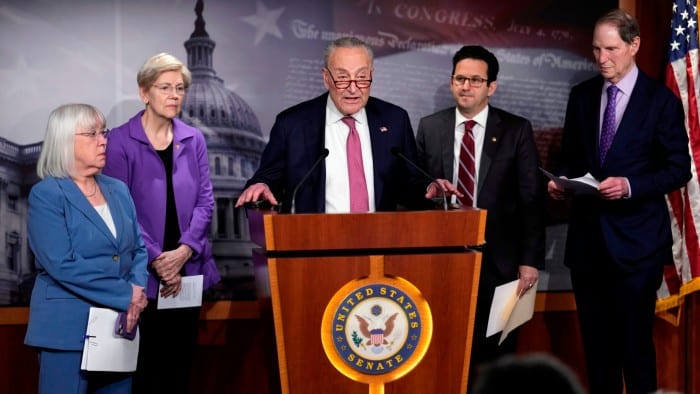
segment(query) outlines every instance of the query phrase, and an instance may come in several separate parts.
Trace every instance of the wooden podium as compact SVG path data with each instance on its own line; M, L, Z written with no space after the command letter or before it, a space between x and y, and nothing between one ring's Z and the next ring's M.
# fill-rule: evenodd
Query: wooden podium
M248 210L252 241L261 247L253 253L263 305L272 305L281 390L283 394L334 393L368 393L368 383L354 381L336 369L324 352L321 328L325 309L338 290L353 280L380 275L404 278L418 289L429 306L432 317L432 338L422 359L412 370L396 380L382 384L380 392L397 394L416 393L465 394L467 383L481 254L465 247L484 243L486 211L473 209L448 211L422 211L357 214L306 214L286 215L268 211Z

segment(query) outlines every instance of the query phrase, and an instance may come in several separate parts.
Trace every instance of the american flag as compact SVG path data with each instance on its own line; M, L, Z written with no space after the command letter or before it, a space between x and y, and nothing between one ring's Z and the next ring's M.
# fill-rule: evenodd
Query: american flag
M666 68L666 85L682 100L686 117L686 127L690 141L689 146L691 157L691 169L693 176L689 183L679 190L667 195L667 201L672 222L674 265L666 267L663 284L658 292L657 312L662 312L661 316L667 318L672 315L663 312L680 305L685 295L700 289L700 246L699 242L700 216L700 188L697 171L700 166L700 117L698 103L699 92L698 77L698 22L697 3L689 0L674 0L673 8L672 27L668 56L669 62Z

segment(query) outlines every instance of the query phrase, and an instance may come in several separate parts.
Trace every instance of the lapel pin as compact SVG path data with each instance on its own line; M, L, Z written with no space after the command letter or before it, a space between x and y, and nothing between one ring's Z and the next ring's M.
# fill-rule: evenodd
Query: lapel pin
M383 133L388 131L388 128L384 126L380 127L380 132L382 132Z
M491 138L492 142L496 142L497 140L497 138L495 137L493 137Z

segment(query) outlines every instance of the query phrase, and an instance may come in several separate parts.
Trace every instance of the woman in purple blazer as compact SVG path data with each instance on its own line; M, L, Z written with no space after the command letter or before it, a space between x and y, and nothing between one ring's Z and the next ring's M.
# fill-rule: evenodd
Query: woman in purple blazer
M201 132L176 118L180 112L184 96L191 81L191 74L185 65L171 54L161 53L148 59L137 75L139 95L146 107L126 123L112 130L107 148L107 164L102 172L125 181L135 202L138 220L148 253L149 276L146 291L150 304L141 316L140 328L141 338L138 366L134 381L134 393L187 393L189 372L195 349L200 308L157 309L158 291L163 298L180 294L182 276L203 275L205 290L220 280L212 254L208 238L214 204L206 144Z

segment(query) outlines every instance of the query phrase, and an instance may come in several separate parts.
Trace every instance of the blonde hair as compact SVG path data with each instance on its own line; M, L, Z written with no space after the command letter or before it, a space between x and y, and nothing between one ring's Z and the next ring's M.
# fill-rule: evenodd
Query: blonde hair
M140 88L150 88L160 75L165 72L172 71L179 71L182 75L185 88L188 88L191 83L191 72L178 58L168 53L163 52L153 56L144 63L137 75L137 83Z
M100 125L105 125L105 116L93 105L76 103L61 105L50 113L41 152L37 164L37 176L42 179L46 177L69 178L73 173L75 164L74 147L75 134L78 128L92 129Z

